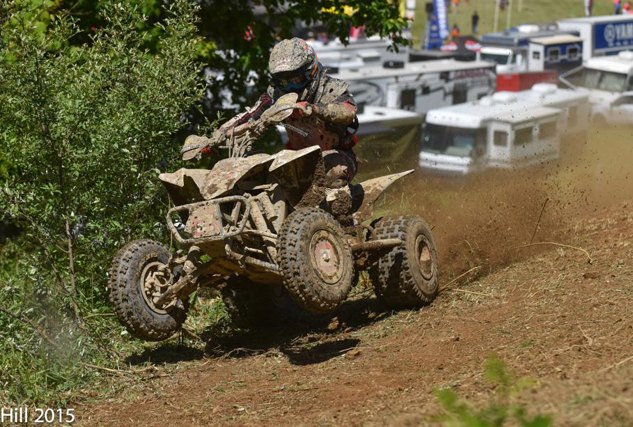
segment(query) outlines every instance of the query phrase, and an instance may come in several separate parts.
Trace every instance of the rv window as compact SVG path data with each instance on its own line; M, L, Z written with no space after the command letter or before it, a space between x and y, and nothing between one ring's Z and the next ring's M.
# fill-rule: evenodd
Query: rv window
M518 146L522 146L528 144L532 142L532 127L528 127L524 128L518 129L515 131L515 135L514 144Z
M602 77L599 83L598 88L606 91L620 92L624 90L626 79L626 75L617 73L608 72L604 72Z
M536 60L540 60L540 52L538 51L534 51L532 54L532 58Z
M572 61L578 59L579 57L579 48L576 46L572 46L567 48L567 59Z
M486 61L493 62L502 65L506 65L510 63L510 60L509 55L505 54L497 54L485 53L481 53L481 60Z
M548 51L548 61L551 62L558 62L559 60L560 52L559 48L550 48Z
M493 138L493 142L495 146L504 147L508 146L507 145L508 137L508 133L505 131L494 131Z
M556 121L551 121L553 122L549 122L541 123L539 127L539 139L546 139L554 137L556 134L557 130Z
M468 88L465 84L455 84L453 90L453 105L459 104L467 102Z
M597 86L601 75L601 71L590 69L582 69L580 72L574 73L569 76L569 81L576 86L584 87L590 89L595 89Z
M628 84L627 91L633 91L633 76L630 76L628 80Z
M424 129L422 148L423 151L438 154L444 154L463 157L470 157L474 155L477 147L485 146L485 129L472 129L458 128L432 124L427 123Z
M401 91L401 97L400 108L403 109L413 111L415 110L416 102L416 89L406 89Z
M621 92L625 90L626 76L625 74L589 69L582 69L582 70L569 76L568 80L574 85L584 87L590 89L597 89L611 91Z

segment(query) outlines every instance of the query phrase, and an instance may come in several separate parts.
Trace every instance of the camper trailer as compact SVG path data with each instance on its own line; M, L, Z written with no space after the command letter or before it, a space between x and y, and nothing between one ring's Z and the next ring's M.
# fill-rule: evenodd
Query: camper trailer
M582 59L583 39L577 36L569 35L555 35L557 36L541 37L530 39L528 51L527 66L529 71L555 70L559 73L565 72L582 65Z
M451 59L447 60L428 61L412 63L394 63L391 68L376 66L342 70L333 76L348 82L350 86L350 90L358 104L408 110L422 115L431 109L471 101L493 93L496 87L496 79L493 63L479 61L463 62Z
M578 31L574 30L560 29L554 23L548 26L528 25L522 25L512 29L502 32L485 34L481 38L481 42L482 46L479 55L479 59L497 63L497 74L503 74L529 71L528 63L529 59L528 53L530 41L535 39L560 35L578 35Z
M611 108L617 106L621 108L622 104L629 104L630 97L624 96L626 92L633 92L633 51L625 51L613 56L607 56L592 58L586 61L582 67L571 71L561 76L561 82L588 95L589 101L592 106L592 120L599 124L608 124L612 122ZM626 116L629 124L633 124L633 116Z
M507 92L498 92L479 101L428 111L423 132L422 150L419 156L420 167L433 172L465 174L491 168L512 168L553 160L559 157L561 135L578 135L586 132L587 96L546 84L540 84L531 90L517 93Z

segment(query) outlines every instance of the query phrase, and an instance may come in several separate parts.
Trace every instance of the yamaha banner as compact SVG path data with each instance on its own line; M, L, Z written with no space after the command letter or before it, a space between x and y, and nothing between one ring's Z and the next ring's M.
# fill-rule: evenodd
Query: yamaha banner
M633 21L626 21L622 22L612 22L597 24L594 27L594 52L605 52L622 50L628 47L633 47Z

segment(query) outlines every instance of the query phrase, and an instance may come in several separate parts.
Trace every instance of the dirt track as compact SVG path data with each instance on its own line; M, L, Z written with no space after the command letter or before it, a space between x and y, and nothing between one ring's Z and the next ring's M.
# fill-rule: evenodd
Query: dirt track
M346 304L336 320L326 327L269 331L225 337L212 331L203 337L207 343L206 351L164 346L135 358L135 362L152 360L159 368L139 374L143 381L125 381L109 400L82 404L76 409L83 425L336 424L426 424L440 410L432 391L449 386L474 403L487 402L492 389L482 376L482 363L494 352L518 375L535 381L515 398L531 411L552 414L557 425L633 425L633 323L629 318L633 295L633 213L633 187L629 178L633 147L628 140L629 130L592 133L588 147L556 167L545 167L516 174L490 174L469 182L452 181L448 189L435 179L423 179L413 193L422 196L393 196L390 203L400 203L400 208L420 213L433 224L442 259L444 289L434 304L420 311L387 313L373 299L362 296ZM471 273L453 283L454 278L469 269ZM523 247L531 242L557 242Z

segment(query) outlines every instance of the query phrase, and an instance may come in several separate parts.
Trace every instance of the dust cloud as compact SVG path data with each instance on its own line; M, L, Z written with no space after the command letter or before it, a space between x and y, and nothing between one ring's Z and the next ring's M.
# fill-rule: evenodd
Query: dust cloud
M522 169L506 170L492 170L466 177L435 176L418 171L385 197L386 204L392 212L409 212L421 215L432 228L439 252L443 284L472 268L475 276L484 275L549 247L529 244L539 242L557 242L568 245L574 238L574 224L585 217L600 216L606 209L627 209L629 201L633 200L633 185L631 178L633 159L633 128L611 128L589 129L587 138L579 137L564 141L559 161Z

